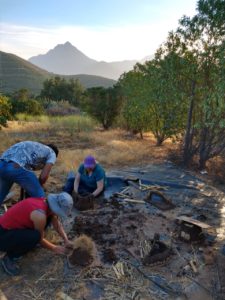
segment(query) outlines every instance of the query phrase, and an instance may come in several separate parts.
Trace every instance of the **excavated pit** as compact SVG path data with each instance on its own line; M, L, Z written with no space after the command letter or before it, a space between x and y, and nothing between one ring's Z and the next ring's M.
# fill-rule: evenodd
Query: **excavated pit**
M89 265L93 262L94 258L88 251L80 248L76 248L78 249L74 249L72 253L69 257L68 259L70 264L72 265L76 265L85 266Z
M164 218L153 215L146 209L131 204L123 206L123 209L118 209L113 199L112 203L108 203L103 207L90 211L82 212L75 218L73 226L73 233L77 236L85 234L92 238L96 245L102 262L108 264L112 264L118 261L120 257L124 257L125 253L132 253L136 259L141 260L139 248L140 248L140 241L152 239L157 229L161 229L160 233L168 236L169 227L170 225ZM143 261L143 264L150 265L160 261L165 262L170 256L171 252L168 246L164 242L158 241L156 242L151 252Z
M144 265L147 265L158 264L162 262L165 262L170 257L171 253L172 255L171 248L166 245L165 243L158 241L157 240L154 244L154 245L150 252L142 260Z

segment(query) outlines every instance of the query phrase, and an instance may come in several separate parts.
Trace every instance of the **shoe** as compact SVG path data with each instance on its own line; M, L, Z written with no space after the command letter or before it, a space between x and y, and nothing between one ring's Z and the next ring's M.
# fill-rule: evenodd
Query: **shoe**
M19 267L14 260L8 257L8 255L5 255L2 260L1 263L6 273L12 276L16 276L20 274L20 269Z

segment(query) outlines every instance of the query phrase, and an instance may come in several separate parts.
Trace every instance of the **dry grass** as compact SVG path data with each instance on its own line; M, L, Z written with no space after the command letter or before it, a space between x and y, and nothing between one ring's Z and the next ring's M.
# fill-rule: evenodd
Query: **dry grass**
M176 146L170 141L166 141L164 145L160 147L155 146L156 142L152 134L149 133L145 135L143 140L135 136L127 135L127 133L121 130L117 130L101 131L97 129L93 131L87 131L76 133L71 136L71 133L61 127L56 126L55 130L50 129L46 123L36 122L9 122L9 127L0 132L1 143L0 146L0 153L16 142L24 140L32 140L50 143L54 143L60 148L60 154L53 172L64 176L68 171L73 170L75 171L86 155L91 154L95 156L99 163L100 163L107 169L123 166L138 165L143 165L152 162L157 162L162 161L167 158L168 152Z
M86 235L84 234L80 235L79 237L75 239L73 243L73 247L74 249L79 248L83 249L89 252L90 253L92 253L95 247L95 245L92 239Z
M14 143L25 140L31 140L46 143L53 143L57 145L60 151L56 164L52 169L50 177L45 186L48 193L53 193L60 192L66 180L68 171L76 171L78 167L86 155L90 154L94 155L99 163L105 168L107 172L113 169L120 169L120 167L133 166L143 166L147 164L161 162L167 158L168 152L176 147L170 140L166 141L164 145L160 147L155 146L156 142L151 133L145 134L143 141L137 136L128 135L126 131L117 130L102 131L98 129L90 131L76 132L72 135L61 127L50 128L46 122L34 122L9 122L9 126L0 131L0 154ZM17 185L14 185L13 190L18 197L19 191Z

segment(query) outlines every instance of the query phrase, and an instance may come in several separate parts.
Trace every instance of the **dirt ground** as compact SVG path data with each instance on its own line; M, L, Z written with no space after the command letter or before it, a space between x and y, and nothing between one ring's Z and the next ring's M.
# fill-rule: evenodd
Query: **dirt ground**
M156 148L151 141L152 137L148 135L144 141L137 139L130 138L125 139L124 133L115 131L101 134L97 132L94 136L82 136L81 140L71 139L68 149L66 139L60 139L61 135L49 136L48 142L55 142L61 145L61 154L46 187L48 192L56 192L60 191L68 171L72 169L76 169L83 156L91 151L105 167L110 178L115 177L123 180L127 178L138 179L149 184L166 188L160 191L176 205L173 209L164 211L149 203L126 202L123 198L111 197L116 192L121 192L127 185L111 185L105 193L105 199L97 201L94 210L79 213L74 210L72 217L66 221L65 226L70 239L74 239L84 232L95 241L96 249L94 260L91 265L85 267L68 264L68 257L57 256L46 250L39 247L22 258L20 264L22 271L21 276L9 277L0 268L0 299L16 300L29 299L72 299L76 300L119 299L200 299L225 299L225 256L221 255L220 251L225 239L225 198L223 186L213 186L209 181L206 175L199 175L189 172L177 167L167 160L168 150L174 146L170 144L163 147ZM204 232L205 240L199 243L191 243L183 241L179 238L179 232L180 226L175 222L177 217L183 215L195 218L199 217L214 229ZM167 256L160 260L150 264L145 264L141 250L146 242L153 241L155 233L159 234L160 240L169 251ZM2 134L5 139L1 147L5 147L13 141L20 140L31 139L30 135L19 130L15 133L12 129ZM143 200L144 194L131 184L129 198ZM61 242L51 229L46 233L49 239L57 243ZM42 141L48 138L43 134ZM115 160L118 152L118 161Z

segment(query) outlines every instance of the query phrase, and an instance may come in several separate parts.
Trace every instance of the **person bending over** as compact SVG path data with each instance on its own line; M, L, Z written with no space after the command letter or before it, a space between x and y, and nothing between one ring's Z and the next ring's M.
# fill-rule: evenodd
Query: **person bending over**
M46 145L41 143L30 141L24 141L15 144L3 153L0 157L0 205L1 205L8 193L13 184L16 183L22 187L30 197L44 197L45 193L43 189L43 184L47 181L52 167L55 162L58 155L58 150L56 146L52 144ZM42 170L40 175L38 179L33 171Z
M66 254L66 248L73 246L69 240L59 219L68 217L70 215L73 204L73 198L67 193L63 192L58 194L49 194L47 198L42 197L40 198L28 198L19 202L10 208L4 215L0 217L0 251L6 252L5 256L2 258L1 263L5 271L10 275L17 275L21 272L16 260L34 248L39 242L43 247L53 251L55 254ZM45 239L44 235L44 231L49 220L52 224L54 228L63 239L64 241L64 246L56 245Z

